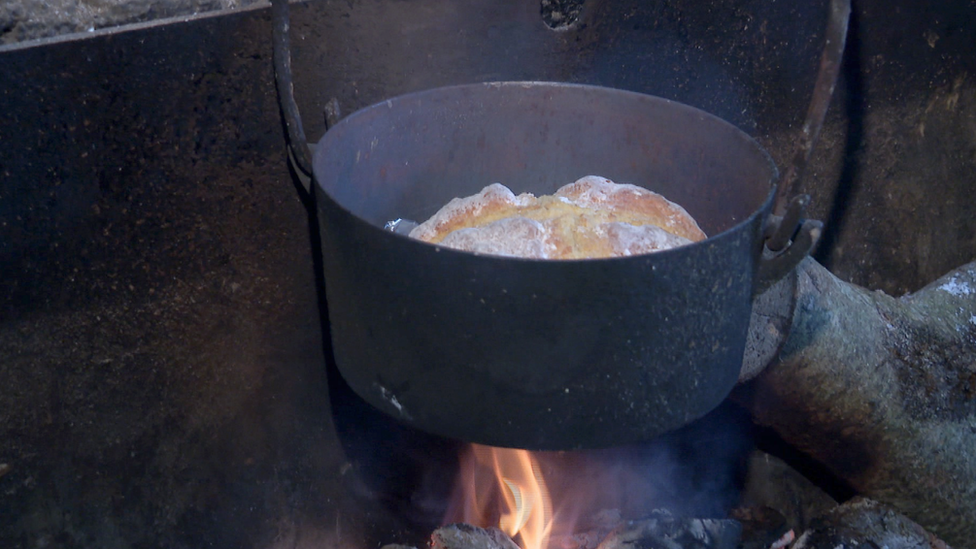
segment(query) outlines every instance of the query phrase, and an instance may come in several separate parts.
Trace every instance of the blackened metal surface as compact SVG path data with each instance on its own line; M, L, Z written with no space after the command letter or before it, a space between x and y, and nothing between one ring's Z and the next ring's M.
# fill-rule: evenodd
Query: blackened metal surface
M855 2L841 83L807 176L801 190L813 196L811 216L825 221L825 234L814 257L842 279L895 295L913 291L976 257L976 196L971 191L976 183L976 110L972 109L976 98L976 56L966 35L976 28L976 5L972 1L929 4L906 2L895 5L873 2ZM768 146L776 157L775 146Z
M10 467L0 478L0 546L175 547L377 546L390 541L422 542L437 514L435 489L420 496L418 490L451 466L442 449L395 425L325 377L312 252L314 235L285 168L284 143L272 85L269 10L259 9L34 46L0 49L0 459ZM292 6L297 94L311 139L322 136L321 107L336 96L347 113L388 97L429 87L486 80L543 79L608 85L678 100L727 119L758 139L782 166L789 157L812 88L827 2L587 0L575 26L555 33L538 18L538 2L322 0ZM844 278L893 293L916 289L976 256L976 133L976 56L970 39L976 30L973 3L864 0L856 2L842 81L802 189L813 196L811 217L829 220L819 257ZM438 465L430 471L418 467L426 459Z
M0 481L0 547L268 547L301 544L362 546L396 537L408 538L409 524L437 525L439 511L408 504L419 481L417 460L444 463L440 446L377 421L342 396L342 383L328 383L328 349L324 350L309 217L288 172L272 78L269 18L263 10L2 52L0 58L0 378L0 462L7 465ZM371 433L350 432L332 422L334 408L357 415ZM347 457L345 449L368 443L372 449L369 466ZM375 448L388 448L385 460ZM450 460L441 469L450 476Z
M822 47L820 37L827 20L827 4L762 3L762 7L734 2L644 2L636 0L599 0L585 3L577 23L563 31L553 31L540 19L539 2L527 1L500 5L477 0L430 0L422 4L373 1L344 5L340 2L326 4L332 9L318 9L316 3L292 6L292 25L297 97L303 112L310 141L317 141L324 128L317 114L330 98L337 97L346 114L401 93L448 85L499 80L542 80L594 84L636 91L680 101L720 117L752 134L759 127L783 127L802 120L817 70L817 60Z
M704 415L725 398L739 377L765 218L771 206L776 171L768 156L753 140L727 123L696 109L655 97L599 87L544 83L511 82L449 87L394 98L351 115L330 130L316 146L314 170L318 183L331 333L338 367L359 395L405 423L445 436L497 446L558 450L603 447L647 440ZM473 195L492 182L503 182L517 193L552 194L557 188L589 173L644 186L684 205L711 239L651 255L586 261L537 261L471 254L415 241L382 228L395 218L426 219L452 198Z

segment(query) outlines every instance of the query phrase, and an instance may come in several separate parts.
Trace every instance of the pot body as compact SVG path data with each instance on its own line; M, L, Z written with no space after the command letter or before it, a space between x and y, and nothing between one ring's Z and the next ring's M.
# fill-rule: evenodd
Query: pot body
M498 446L546 449L602 447L652 438L704 415L723 400L737 381L748 327L755 274L762 247L762 227L770 208L776 169L766 153L753 140L726 122L691 107L659 98L607 88L551 83L493 83L441 88L399 97L354 113L329 130L316 148L314 163L328 307L335 358L342 375L362 398L406 423L435 434ZM494 181L539 195L590 174L647 187L686 207L710 238L692 245L643 256L579 261L528 260L471 254L416 241L383 229L385 222L399 218L423 221L454 197L472 195Z

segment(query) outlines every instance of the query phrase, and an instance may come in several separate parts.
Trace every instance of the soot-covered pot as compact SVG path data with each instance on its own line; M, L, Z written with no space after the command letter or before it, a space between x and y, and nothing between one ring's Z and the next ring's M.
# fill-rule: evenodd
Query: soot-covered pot
M354 113L330 129L315 148L314 165L329 315L335 358L343 376L360 396L402 421L435 434L500 446L560 449L603 446L646 439L685 424L714 408L734 386L740 369L763 242L764 221L769 217L777 171L767 154L749 137L723 120L677 102L616 89L553 83L505 82L446 87L398 97ZM594 260L546 261L478 255L424 243L384 229L386 222L399 218L424 220L452 198L474 194L490 183L501 182L516 192L545 194L590 173L646 187L685 207L710 237L701 242L648 255Z

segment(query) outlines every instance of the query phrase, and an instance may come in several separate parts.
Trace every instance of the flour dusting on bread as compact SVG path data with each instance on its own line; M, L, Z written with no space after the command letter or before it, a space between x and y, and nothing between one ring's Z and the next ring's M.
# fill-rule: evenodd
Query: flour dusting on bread
M499 183L494 183L484 188L480 193L468 197L452 199L433 216L410 233L411 237L430 242L438 242L449 233L464 227L465 221L479 219L485 211L502 209L507 207L514 208L528 205L536 199L531 193L524 193L517 196L507 187Z
M489 185L476 195L453 199L432 217L411 231L411 237L452 248L478 253L538 259L573 259L632 256L676 247L705 239L705 235L684 208L649 190L635 185L615 183L603 177L588 176L562 187L552 195L537 197L529 193L517 195L499 182Z

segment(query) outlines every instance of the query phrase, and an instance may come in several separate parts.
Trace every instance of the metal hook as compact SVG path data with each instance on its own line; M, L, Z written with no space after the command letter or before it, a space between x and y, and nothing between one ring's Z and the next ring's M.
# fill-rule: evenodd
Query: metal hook
M810 200L809 195L801 195L793 198L784 217L770 215L765 231L766 238L762 255L757 271L754 295L760 294L790 272L810 252L822 233L823 223L817 220L803 219L804 211Z

